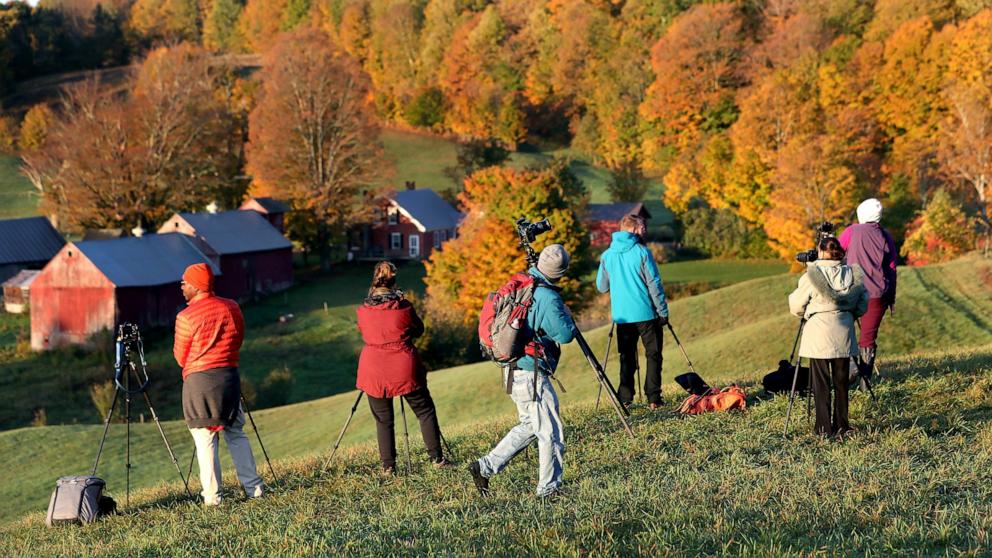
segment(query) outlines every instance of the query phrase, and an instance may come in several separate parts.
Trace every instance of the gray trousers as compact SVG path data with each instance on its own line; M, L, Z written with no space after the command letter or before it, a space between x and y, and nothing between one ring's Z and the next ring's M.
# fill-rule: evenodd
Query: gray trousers
M534 372L516 369L510 396L517 406L519 421L490 452L479 460L482 475L488 478L503 470L516 455L536 440L538 445L539 463L539 480L537 486L538 495L546 495L561 487L563 471L563 456L565 452L563 425L560 417L558 399L549 377L543 374L538 375L535 393Z

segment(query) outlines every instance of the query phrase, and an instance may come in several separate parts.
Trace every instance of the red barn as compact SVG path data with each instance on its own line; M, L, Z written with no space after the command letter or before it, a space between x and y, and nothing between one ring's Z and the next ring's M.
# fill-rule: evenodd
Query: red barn
M85 344L92 335L103 330L113 331L119 323L132 322L142 327L168 326L174 323L176 314L185 306L179 284L183 272L188 265L209 261L190 239L181 235L149 235L110 240L77 242L66 244L34 280L30 289L31 345L33 350L42 350L68 344Z
M178 213L161 226L158 233L180 233L196 239L197 246L220 267L221 273L215 288L218 295L238 300L243 300L262 294L288 289L293 284L292 253L292 244L261 215L254 211L235 210L213 213Z
M590 242L592 246L609 246L612 234L618 231L620 221L625 215L632 214L639 215L645 219L650 219L651 215L641 202L631 203L589 204L585 222L590 234Z
M285 215L290 209L288 205L283 202L270 197L252 197L243 203L239 209L255 211L263 216L281 233L285 233Z
M407 183L407 189L391 195L381 201L376 221L352 232L348 247L352 254L359 259L390 259L423 260L428 258L433 250L438 249L449 239L455 238L457 230L463 216L449 203L432 190L416 190L412 183Z

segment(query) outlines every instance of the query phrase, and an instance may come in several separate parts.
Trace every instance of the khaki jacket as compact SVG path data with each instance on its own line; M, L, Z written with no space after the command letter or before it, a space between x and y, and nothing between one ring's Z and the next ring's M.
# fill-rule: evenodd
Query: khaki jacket
M789 297L790 313L806 319L799 350L799 357L823 359L844 358L858 356L858 344L853 321L866 313L868 306L868 294L863 283L863 274L860 267L844 265L835 260L818 260L808 265L806 273L801 276L796 290Z

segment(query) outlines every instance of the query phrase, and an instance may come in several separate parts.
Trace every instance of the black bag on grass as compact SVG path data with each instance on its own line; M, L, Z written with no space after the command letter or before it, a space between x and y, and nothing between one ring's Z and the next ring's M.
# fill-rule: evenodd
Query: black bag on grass
M777 370L771 372L763 377L762 383L765 390L771 393L787 393L791 392L794 375L794 368L789 361L781 360ZM796 378L796 391L801 394L808 389L810 376L809 368L800 366L798 378Z
M700 396L708 394L712 389L696 372L689 372L675 377L674 380L685 390L691 395L696 395Z
M66 523L86 524L94 522L100 517L114 513L116 509L116 502L111 498L103 494L106 484L103 479L93 476L71 476L59 478L51 497L46 519L46 524L50 527L55 524Z

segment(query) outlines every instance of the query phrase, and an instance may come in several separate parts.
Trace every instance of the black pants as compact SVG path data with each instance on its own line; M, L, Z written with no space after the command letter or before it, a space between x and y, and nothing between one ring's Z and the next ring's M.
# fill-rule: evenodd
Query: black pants
M827 436L846 431L850 429L848 414L848 389L850 362L850 358L838 358L834 359L809 359L816 416L815 427L815 432ZM831 407L831 379L833 386L833 404Z
M437 418L435 406L427 387L403 396L410 408L419 420L422 436L429 455L435 461L441 460L443 454L441 449L439 424ZM393 398L378 398L368 395L369 406L376 422L378 445L383 468L395 468L396 457Z
M637 345L639 337L645 349L647 366L644 380L643 391L650 403L661 404L661 383L663 331L658 319L640 322L620 324L616 324L617 344L620 357L620 372L619 399L627 406L633 401L634 394L635 372L638 364Z

